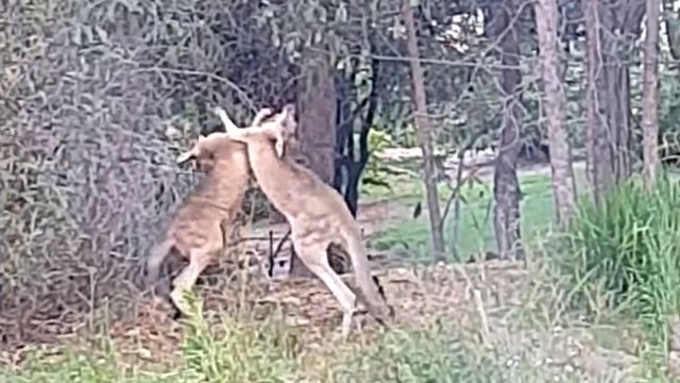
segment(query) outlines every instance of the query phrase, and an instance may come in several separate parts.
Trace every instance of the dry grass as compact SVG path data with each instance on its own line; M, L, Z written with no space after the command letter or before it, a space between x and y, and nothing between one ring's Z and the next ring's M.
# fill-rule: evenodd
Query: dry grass
M136 316L115 322L98 337L73 336L63 343L70 352L65 354L62 346L47 348L61 350L54 356L37 360L26 350L19 355L24 367L11 376L52 382L57 375L87 369L96 381L197 381L204 379L226 382L253 381L347 382L392 381L397 375L403 382L422 382L436 376L443 381L514 381L543 382L548 375L552 381L581 381L616 382L637 381L636 358L630 349L607 341L606 328L575 322L559 310L557 290L547 280L540 264L532 264L527 271L522 264L493 262L480 265L395 268L384 270L382 279L388 298L399 312L396 331L384 333L370 318L363 318L363 333L354 333L349 343L339 343L336 337L342 313L331 295L319 281L307 279L272 282L252 280L245 285L240 281L222 281L212 286L203 285L199 293L204 299L202 319L195 319L182 326L167 319L167 307L145 299L136 303Z

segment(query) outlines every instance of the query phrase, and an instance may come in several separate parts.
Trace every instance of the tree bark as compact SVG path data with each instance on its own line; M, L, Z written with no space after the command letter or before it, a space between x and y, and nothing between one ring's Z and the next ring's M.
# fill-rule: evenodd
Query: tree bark
M616 58L611 57L605 71L608 77L607 83L608 87L608 125L614 160L614 180L617 185L628 179L632 173L630 158L631 147L630 143L631 129L630 119L631 115L630 102L630 72L628 66L628 59L620 56Z
M586 30L587 60L587 74L586 108L587 118L587 167L588 181L595 201L599 203L603 195L607 193L614 184L613 154L608 135L607 79L605 71L605 51L610 49L604 45L610 40L602 38L603 30L611 28L604 26L604 7L599 0L583 0Z
M610 8L611 20L613 20L610 27L613 33L609 33L605 36L613 39L613 51L609 54L611 65L607 66L612 72L613 79L609 82L611 98L616 101L612 103L615 107L610 109L610 130L615 138L614 149L616 182L619 184L629 179L632 174L631 159L632 148L631 143L632 132L631 123L632 113L630 99L630 63L633 59L633 46L642 33L641 23L645 13L645 2L640 0L619 0L614 7Z
M306 165L327 184L334 185L335 166L336 126L336 107L335 70L330 56L315 50L305 50L303 54L302 78L298 82L298 98L300 112L299 116L297 136L302 154L305 158ZM292 247L290 274L300 277L309 277L314 275L299 258Z
M524 259L524 252L521 240L519 203L521 194L520 186L517 174L517 164L521 147L520 134L521 125L520 121L521 115L520 105L521 97L521 74L519 68L520 51L516 27L513 19L516 14L517 7L514 1L507 1L489 10L490 16L487 28L489 35L495 39L500 39L499 53L502 66L500 73L500 95L502 99L502 117L500 129L500 142L494 170L494 224L498 253L502 259Z
M637 0L620 0L613 4L596 0L583 0L582 5L585 16L588 76L587 105L588 127L588 177L595 200L599 203L603 195L615 185L629 178L632 172L630 163L631 143L630 73L631 47L641 32L640 24L645 12L644 2Z
M559 74L558 39L557 41L558 12L556 0L540 0L535 3L535 10L539 49L539 64L544 87L543 92L544 108L547 119L552 177L552 185L558 225L564 227L573 216L575 209L575 185L568 136L565 125L566 98Z
M643 178L646 186L651 190L655 185L659 158L657 144L659 128L658 123L658 52L660 5L658 0L646 0L646 12L647 16L646 25L646 37L644 45L643 95L642 105L643 149Z
M334 77L334 69L329 56L309 50L304 52L304 58L303 78L300 82L299 98L301 102L298 134L298 138L302 146L302 150L309 161L309 168L326 183L332 185L334 181L336 128L336 95Z
M371 67L371 89L368 96L362 100L357 100L351 87L355 80L354 75L348 80L340 75L336 78L339 97L338 104L336 155L334 187L344 195L345 201L351 212L355 218L358 209L359 187L361 177L369 159L368 137L377 111L380 85L379 84L379 60L372 60ZM356 121L360 122L358 159L355 151L354 128ZM352 110L352 100L356 100L357 106Z
M423 155L423 163L426 194L431 230L432 242L435 259L443 260L445 255L445 248L437 188L434 171L433 146L431 136L432 127L428 118L423 69L419 61L419 51L412 8L409 0L403 0L402 11L407 34L407 46L411 70L413 93L415 104L416 127L418 139Z
M666 33L666 36L672 58L678 60L680 57L680 28L678 28L678 24L680 21L678 13L673 11L674 0L663 0L663 4Z

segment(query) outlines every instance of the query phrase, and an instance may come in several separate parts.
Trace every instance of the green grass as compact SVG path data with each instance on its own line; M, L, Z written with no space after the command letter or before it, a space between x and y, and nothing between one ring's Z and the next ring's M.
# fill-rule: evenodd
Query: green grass
M600 382L643 381L643 376L623 380L613 375L597 376L580 364L566 363L570 368L549 366L549 358L571 355L569 349L557 347L561 342L591 349L579 356L584 360L622 350L638 353L642 373L655 382L668 381L661 371L666 349L661 347L667 338L666 316L677 312L680 300L680 248L680 187L672 183L663 184L650 196L637 186L624 188L612 196L605 211L586 204L581 205L577 221L567 233L551 234L545 257L530 264L548 264L549 274L542 269L523 284L509 288L496 279L470 287L484 299L490 326L489 345L480 341L479 315L469 298L456 307L457 316L429 322L417 330L408 325L380 335L373 342L326 345L322 354L310 355L302 346L300 333L275 315L264 321L245 318L231 313L219 313L219 319L208 324L197 305L195 316L185 324L180 354L171 356L175 362L162 367L138 360L131 363L109 341L64 348L58 354L34 352L20 368L0 370L0 383L120 382L124 383L195 382L242 383L307 382L352 383L397 381L408 383L433 382ZM522 176L522 232L533 255L531 240L543 238L553 219L553 206L549 175ZM494 247L491 217L485 221L491 190L488 184L465 188L460 237L461 249L469 253ZM420 246L424 256L429 240L427 220L422 217L399 225L377 237L384 246ZM402 182L400 189L413 193L405 199L413 206L422 196L419 184ZM583 341L567 332L572 317L578 317L578 331L587 331L591 337ZM489 286L496 286L501 291L519 293L510 305ZM637 334L624 329L644 329L646 343L637 342ZM620 359L627 368L634 364L628 359Z
M647 192L638 180L632 180L611 193L599 206L585 201L581 203L578 214L569 231L560 240L555 248L559 273L564 276L565 289L568 293L563 303L570 309L583 313L593 321L603 317L603 313L618 312L627 318L635 318L647 335L646 342L640 351L645 364L645 374L654 381L665 381L664 367L668 352L667 347L669 337L669 318L680 314L680 219L680 187L676 179L662 177L653 191Z
M304 361L295 340L297 335L288 328L273 321L242 320L230 314L226 315L218 326L209 326L206 322L192 293L194 316L184 324L185 338L181 348L180 360L175 366L162 372L121 362L120 355L111 345L93 344L79 350L63 347L61 352L48 355L40 352L32 353L19 369L11 371L0 370L0 383L154 383L158 382L275 383L309 381L346 383L355 382L386 382L397 381L407 383L434 382L506 382L516 372L507 368L495 354L481 348L474 342L464 342L454 333L436 325L416 330L397 330L378 335L374 342L363 346L357 343L348 343L326 351L321 360L317 359L312 367L304 367ZM539 376L533 375L531 382L542 381Z
M293 382L346 383L397 382L410 383L436 382L441 383L467 382L480 383L511 382L541 383L546 381L569 382L611 382L632 381L595 376L589 371L574 367L552 366L546 362L548 356L564 357L565 352L555 345L566 344L576 339L564 329L562 334L554 334L549 321L537 314L554 304L544 296L537 298L535 289L522 289L520 307L498 307L491 305L486 313L491 331L486 343L479 340L479 311L472 309L474 303L461 303L454 316L422 321L419 327L405 325L377 335L368 342L353 341L346 343L327 342L315 352L303 351L299 341L300 331L283 324L282 318L275 314L265 320L258 320L233 312L219 313L219 319L204 320L198 305L194 305L195 315L183 325L184 338L178 355L166 352L175 362L158 366L135 359L123 358L112 342L92 342L74 347L63 346L60 353L34 352L18 369L0 371L0 382L15 383L144 383L177 382L260 383ZM495 279L489 286L502 285L493 288L503 289L502 280ZM534 286L539 277L521 286ZM485 289L485 284L476 284L475 288Z
M19 370L0 372L0 383L148 383L173 382L190 383L209 382L228 383L329 382L334 383L395 382L412 383L435 382L440 383L471 382L488 383L518 381L532 383L544 382L547 375L559 382L582 382L584 375L568 371L554 371L538 364L532 355L515 360L518 366L509 366L508 361L514 358L501 345L495 350L485 348L478 343L436 324L419 329L398 330L380 334L370 344L349 343L326 350L306 365L303 357L289 348L284 340L287 332L262 322L246 323L227 316L223 323L225 331L218 333L200 321L187 324L184 330L187 335L177 365L161 372L141 366L122 363L115 349L104 350L94 347L76 352L65 347L59 355L49 357L36 352Z
M461 203L461 214L457 247L459 254L466 256L487 251L495 250L495 237L493 227L492 188L489 182L472 186L464 186L462 191L465 201ZM524 197L520 204L522 238L529 243L550 230L554 219L554 203L551 188L551 179L549 175L528 175L520 177L520 184ZM407 220L375 236L371 241L371 245L380 249L404 248L426 258L431 242L428 219L424 215L414 220ZM400 193L388 194L383 194L383 198L393 198L397 195L405 196L405 204L412 207L419 201L424 205L422 185L416 180L409 182L403 179L392 183L400 185ZM448 214L444 229L447 246L452 243L453 233L453 211ZM440 184L439 193L443 206L450 193L448 187ZM577 183L584 177L583 171L577 171Z

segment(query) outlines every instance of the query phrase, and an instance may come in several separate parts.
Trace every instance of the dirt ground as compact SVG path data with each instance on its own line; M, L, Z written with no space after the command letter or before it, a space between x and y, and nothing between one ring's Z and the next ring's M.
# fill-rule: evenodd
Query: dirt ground
M292 278L273 282L260 279L249 283L246 294L242 295L232 289L225 289L218 287L203 287L199 293L203 296L206 313L224 312L231 307L246 305L253 317L261 320L274 314L288 326L305 330L299 332L304 349L310 351L328 344L338 333L342 314L336 300L319 280L310 278ZM386 297L395 310L397 319L397 326L422 327L444 317L459 325L473 325L460 320L470 309L465 302L471 299L472 280L479 280L479 266L468 267L464 275L450 267L442 265L428 269L393 268L376 272L385 290ZM129 355L142 355L147 354L140 346L151 351L151 355L168 355L167 351L177 347L182 328L167 317L167 305L149 302L139 306L139 314L135 320L127 322L118 322L110 332L123 351ZM502 301L513 301L513 285L520 284L525 272L521 263L489 263L484 266L485 278L496 281L501 276L505 285ZM369 333L378 330L378 325L370 318L362 315L363 331ZM483 293L485 299L496 293L489 290ZM344 279L353 287L353 278ZM169 361L157 360L162 363Z
M505 356L532 354L532 358L555 369L574 368L596 376L628 376L636 361L629 351L605 350L597 344L591 333L578 328L567 330L558 327L538 330L517 325L513 330L507 322L540 298L540 288L533 285L531 268L523 263L492 261L473 265L437 265L426 267L389 267L376 270L389 302L396 310L398 328L420 328L436 323L444 323L481 344L492 343L501 348ZM278 319L294 332L303 354L328 347L337 337L341 314L338 304L324 285L316 278L269 279L250 275L247 285L240 282L224 282L203 284L197 288L197 294L204 300L205 314L209 322L216 323L221 313L243 307L252 320ZM127 363L133 365L146 364L169 366L177 363L183 328L170 318L167 304L156 299L141 298L131 303L128 315L114 321L108 329L103 329ZM367 236L410 217L411 211L396 199L360 204L358 218ZM0 350L0 363L15 365L25 358L31 344ZM70 324L73 331L60 334L56 339L76 344L90 325L84 320L79 324ZM254 236L265 238L270 230L280 237L288 230L286 224L255 227L251 230ZM372 319L362 316L362 335L354 333L353 337L370 337L379 328ZM523 170L532 173L550 171L544 166ZM255 245L264 248L269 245L263 239ZM105 314L91 313L90 321ZM352 286L353 278L344 278Z
M522 263L490 261L485 263L461 266L443 265L424 267L395 267L377 271L388 300L396 310L396 328L405 330L423 328L437 324L448 328L482 348L493 347L498 357L511 363L532 363L548 372L562 373L566 369L577 370L595 378L620 377L617 381L633 381L633 369L637 362L629 351L603 349L590 331L580 327L562 328L556 323L537 322L532 310L544 308L539 288L532 281L533 266ZM261 279L249 281L246 288L236 282L230 285L202 286L197 291L204 302L205 316L213 328L218 328L222 317L237 307L246 308L248 320L273 320L283 324L294 338L292 342L301 358L311 357L336 346L342 313L337 303L328 290L317 279L299 278L277 281ZM184 330L180 324L169 318L167 305L156 300L142 299L134 304L134 315L113 323L106 333L120 355L123 366L146 366L154 369L172 367L181 361L181 346ZM351 342L369 342L380 328L369 316L360 316L362 332L353 332ZM22 360L27 348L2 355L6 363L14 364ZM62 336L62 341L78 344L79 334ZM309 374L319 373L311 365Z

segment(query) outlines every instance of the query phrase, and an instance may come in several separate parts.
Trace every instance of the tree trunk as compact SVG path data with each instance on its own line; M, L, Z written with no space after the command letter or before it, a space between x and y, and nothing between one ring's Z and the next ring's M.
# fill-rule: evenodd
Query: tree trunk
M348 80L340 75L336 78L339 97L338 104L336 155L334 187L344 195L345 201L351 212L355 218L358 209L359 185L364 170L369 158L368 135L373 124L378 104L379 76L379 60L371 60L371 89L368 96L362 100L357 99L356 92L353 88L356 72ZM355 151L354 132L354 127L357 120L360 124L358 159ZM352 111L352 103L354 99L358 105Z
M592 191L597 203L604 194L617 183L624 181L630 177L631 173L630 157L631 145L630 73L628 67L631 56L631 48L641 32L640 24L645 12L644 2L637 0L622 0L614 4L610 4L597 0L583 0L582 5L585 16L588 76L587 105L588 127L588 173Z
M657 145L659 127L658 126L658 111L657 107L658 91L658 50L660 5L658 0L646 0L646 12L647 16L646 25L646 39L644 45L643 97L642 103L643 151L644 166L643 171L643 178L647 187L651 190L655 184L658 164L659 160Z
M354 123L352 109L353 94L352 90L355 79L355 74L353 73L347 78L344 73L338 71L335 78L337 95L336 106L336 154L333 187L346 197L345 190L345 186L348 182L351 163L353 160L353 152L348 153L348 147L353 146L353 137Z
M411 71L414 102L415 100L417 134L423 155L423 164L427 203L429 212L433 250L435 254L435 259L444 260L445 248L437 188L434 171L433 146L431 136L431 126L427 113L427 109L423 70L419 61L419 53L413 13L409 0L403 0L403 16L407 33L407 45Z
M552 183L558 226L564 226L572 218L575 210L575 186L568 136L565 125L566 102L565 93L558 73L559 69L558 44L557 36L558 12L556 0L539 0L535 5L537 31L540 50L539 57L539 66L544 87L543 92L544 108L547 119L552 175Z
M336 95L334 79L334 68L328 56L309 50L304 53L303 79L300 81L299 98L301 102L298 135L304 154L308 157L310 169L328 184L332 185L334 178L336 127Z
M612 57L605 71L608 77L607 83L608 87L607 103L609 107L608 110L608 123L611 144L613 148L614 165L614 179L616 184L620 184L629 178L632 173L630 162L630 154L631 150L630 141L631 130L630 126L630 72L628 66L629 59L617 55L617 57ZM625 65L620 63L625 61Z
M520 139L521 119L520 101L521 97L521 74L519 68L520 51L516 27L513 19L516 12L516 4L511 0L502 5L488 10L491 15L487 28L489 35L495 39L500 38L500 60L503 67L500 71L500 95L502 99L502 117L500 129L500 142L494 170L494 225L499 256L503 259L524 259L524 252L521 242L520 219L520 212L519 205L521 192L517 172L517 166L521 143Z
M603 45L610 40L602 38L603 29L610 29L600 25L604 22L604 7L599 0L583 0L583 12L585 16L587 55L587 86L586 97L587 119L587 165L588 181L595 201L599 203L603 195L608 192L614 183L613 155L609 142L608 131L607 80L604 68L605 64L604 52L609 48Z
M676 12L673 9L674 0L663 0L664 20L665 20L666 34L667 41L671 55L674 60L678 60L680 57L680 28L678 28L678 24L680 21L680 15Z
M638 0L620 0L615 7L610 8L611 18L616 21L610 27L614 33L607 33L608 37L614 39L612 46L617 47L610 54L610 69L613 73L614 79L609 83L610 89L610 97L617 101L613 102L614 108L610 108L610 133L615 139L614 153L615 157L615 173L617 185L629 179L632 174L631 159L632 148L631 143L632 131L631 119L632 115L630 98L630 64L634 56L634 46L642 31L641 25L645 12L645 2Z
M301 151L306 158L308 167L327 184L333 185L335 166L336 126L336 107L335 72L331 57L313 50L303 51L303 59L302 78L298 83L298 99L300 106L297 137L301 145ZM313 275L300 259L293 249L291 263L291 275L308 277Z

